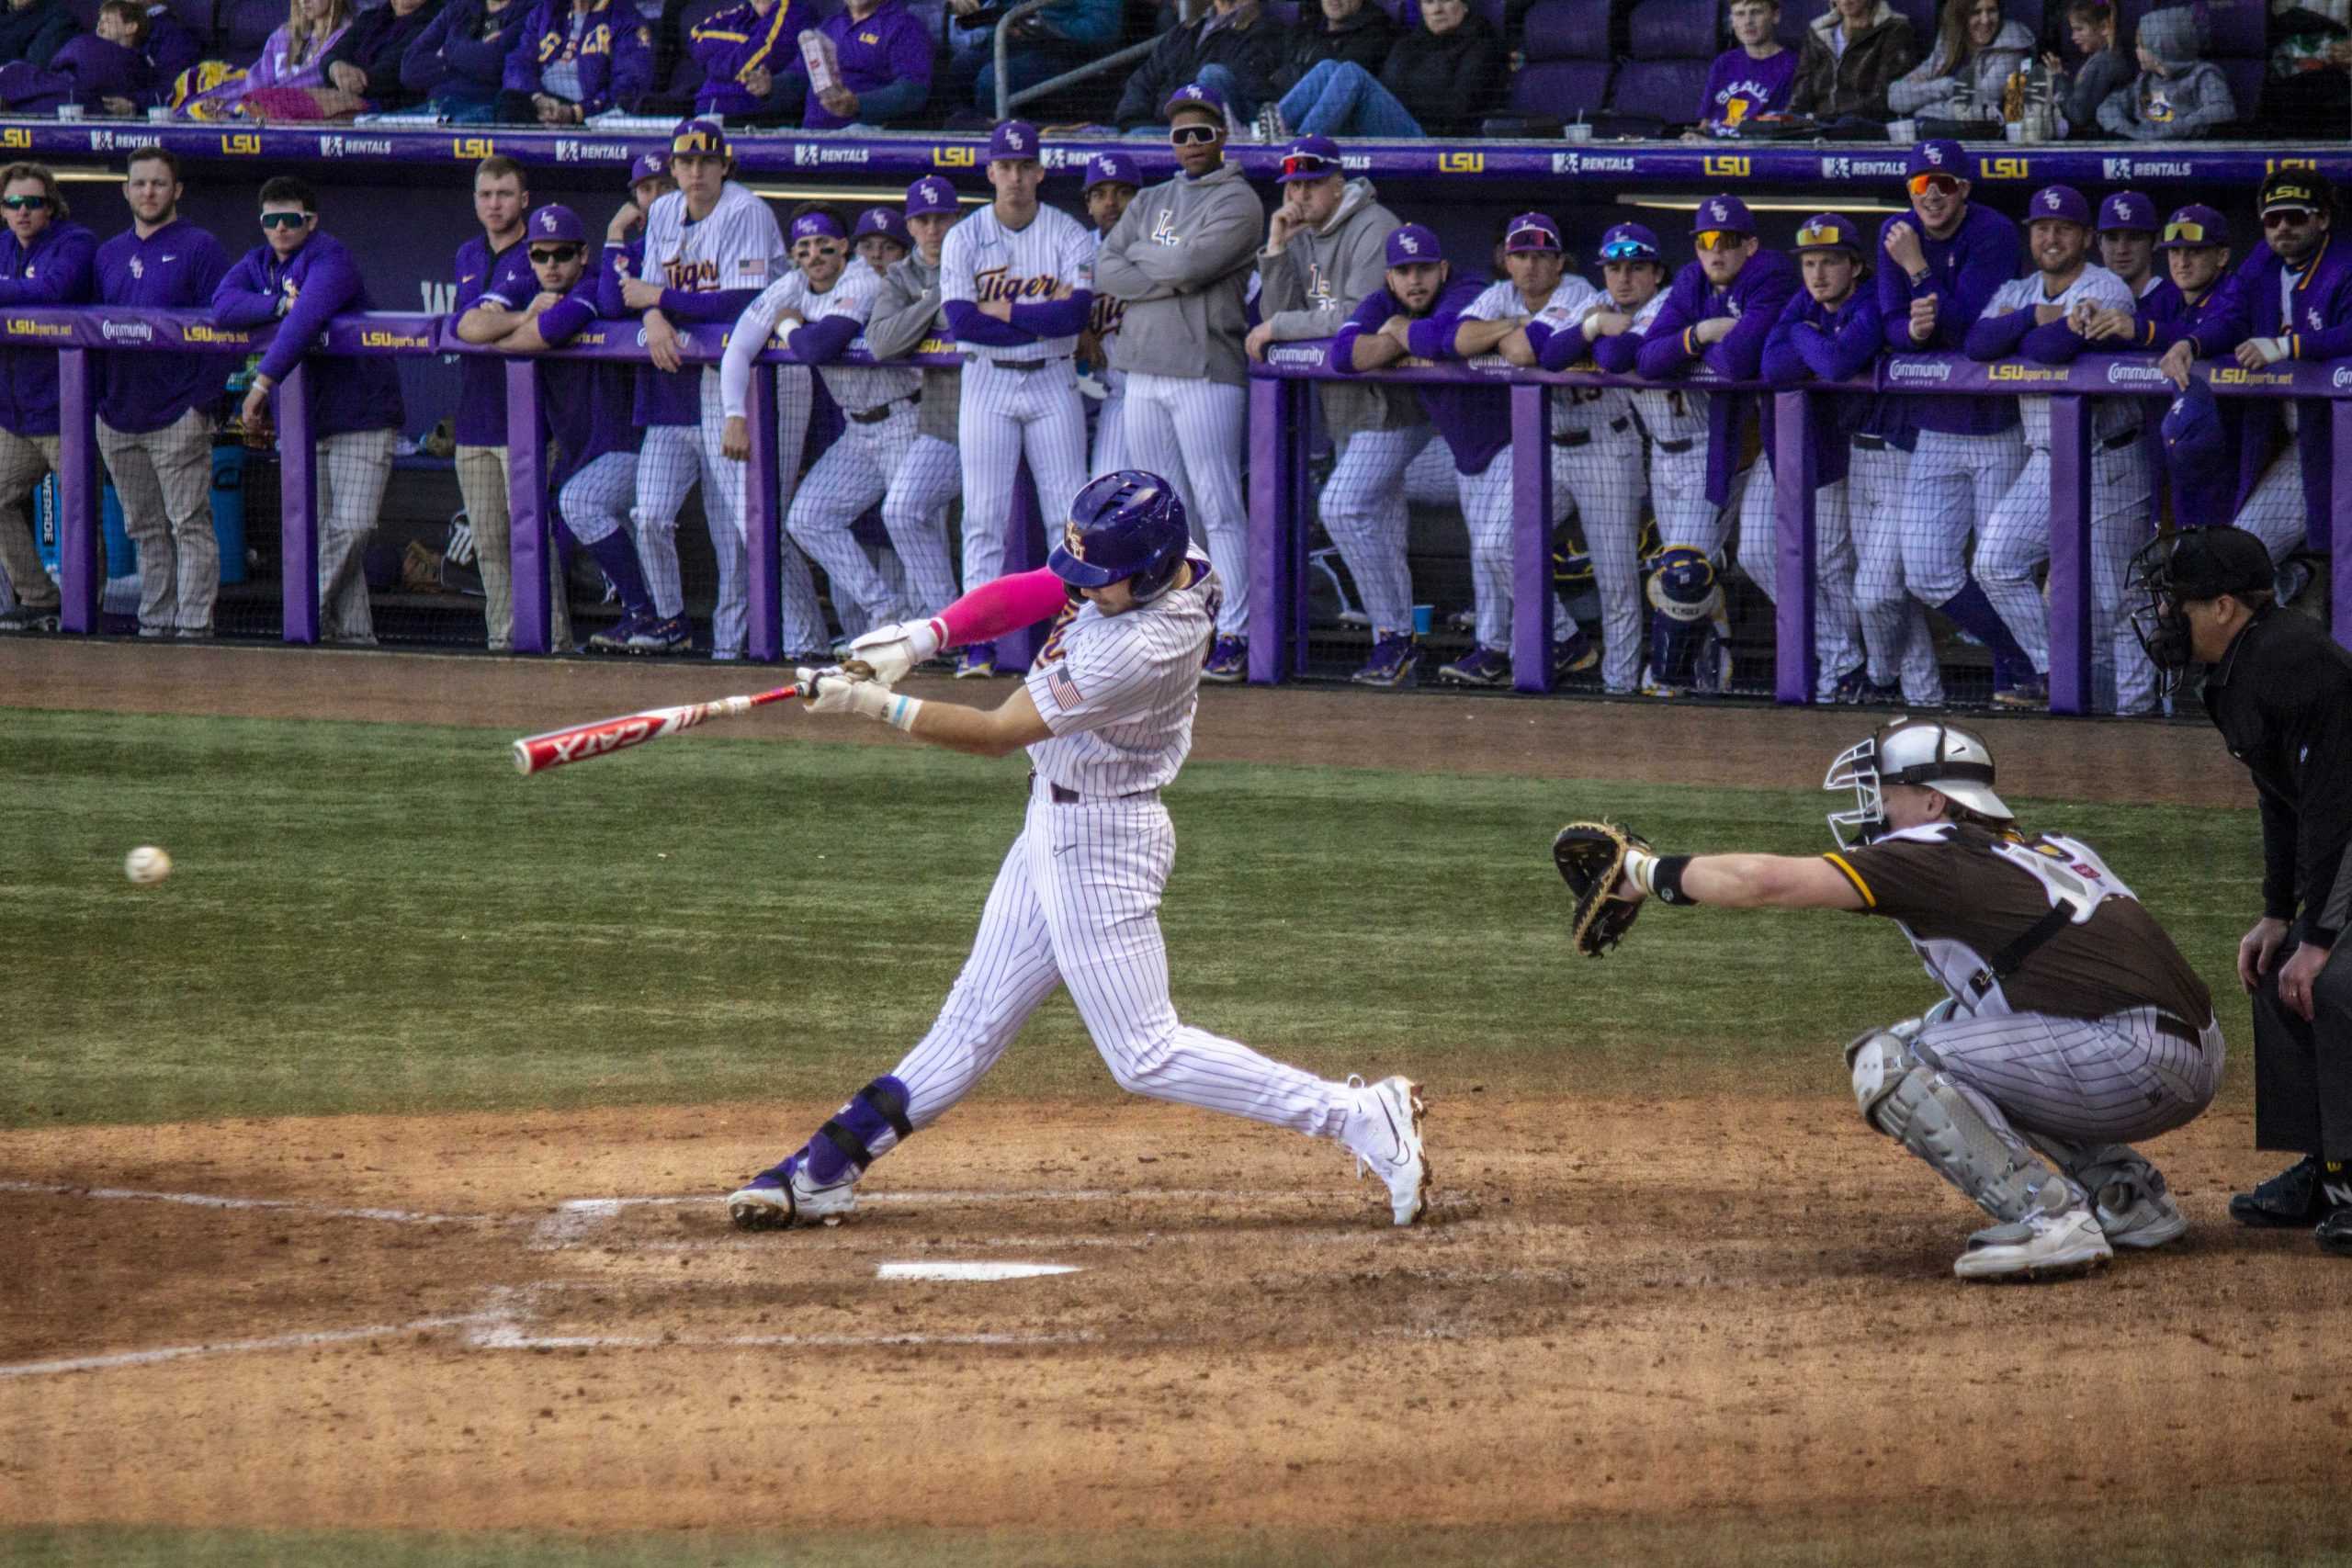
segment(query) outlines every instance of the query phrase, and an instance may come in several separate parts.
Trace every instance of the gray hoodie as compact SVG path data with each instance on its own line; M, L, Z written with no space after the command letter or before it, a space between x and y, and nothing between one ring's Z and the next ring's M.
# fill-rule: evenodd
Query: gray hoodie
M1889 86L1889 104L1898 116L1958 118L1954 112L1959 93L1964 85L1973 96L1972 119L2000 119L2003 96L2009 76L2022 68L2033 51L2034 35L2021 21L2006 19L1991 45L1975 52L1956 73L1949 62L1940 40L1925 62Z
M927 337L953 341L941 310L940 267L924 260L919 248L886 273L864 333L866 347L876 358L894 358L913 352ZM922 373L917 432L954 445L957 440L961 367L925 368Z
M1364 297L1385 287L1385 242L1402 221L1378 202L1372 181L1359 177L1347 182L1340 205L1331 219L1318 229L1295 231L1281 253L1260 252L1261 318L1277 342L1334 336ZM1335 440L1362 430L1404 428L1423 423L1418 401L1408 390L1353 380L1318 382L1317 389L1327 427Z
M1237 165L1227 164L1197 180L1182 175L1139 192L1102 243L1094 264L1094 288L1128 303L1113 355L1114 367L1124 372L1206 379L1241 387L1248 381L1243 341L1247 329L1244 301L1250 264L1264 231L1264 208Z
M2219 68L2199 59L2205 39L2204 28L2191 6L2178 6L2150 12L2137 26L2137 44L2167 64L2168 73L2142 71L2135 81L2111 94L2099 107L2098 123L2109 134L2138 140L2173 140L2200 137L2236 119L2237 110L2228 81Z

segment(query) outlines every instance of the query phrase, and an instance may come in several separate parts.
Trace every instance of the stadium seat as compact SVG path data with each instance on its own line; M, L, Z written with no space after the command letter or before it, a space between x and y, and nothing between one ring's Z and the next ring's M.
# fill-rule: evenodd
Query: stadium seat
M67 8L80 32L86 34L94 32L98 11L105 0L70 0Z
M1302 7L1297 0L1268 0L1265 8L1270 17L1287 31L1297 25Z
M287 22L287 6L278 0L227 0L218 23L221 57L237 65L249 65L257 59L270 33Z
M200 45L209 50L214 41L217 27L214 0L169 0L171 11L195 37Z
M1551 123L1597 119L1603 110L1613 68L1609 51L1610 0L1537 0L1523 18L1525 63L1511 78L1505 116L1488 123L1487 134L1552 134Z
M1721 48L1715 13L1711 6L1637 6L1629 17L1629 58L1616 73L1610 108L1618 130L1649 135L1667 127L1691 124L1696 118L1713 62Z

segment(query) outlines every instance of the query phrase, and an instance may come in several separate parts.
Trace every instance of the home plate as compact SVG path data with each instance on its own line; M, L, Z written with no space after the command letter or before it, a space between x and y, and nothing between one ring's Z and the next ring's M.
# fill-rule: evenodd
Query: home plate
M949 1280L954 1281L993 1281L1066 1274L1080 1271L1080 1266L1006 1261L920 1261L912 1262L886 1262L877 1266L876 1278L884 1280Z

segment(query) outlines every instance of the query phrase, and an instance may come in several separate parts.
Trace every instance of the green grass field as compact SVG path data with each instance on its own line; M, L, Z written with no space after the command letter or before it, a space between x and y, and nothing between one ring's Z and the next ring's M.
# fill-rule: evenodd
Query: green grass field
M922 750L696 738L526 780L512 773L502 734L451 728L9 712L0 770L0 909L12 1013L2 1120L8 1124L822 1097L880 1070L924 1029L967 952L989 881L1018 825L1023 767ZM1663 788L1572 781L1584 761L1562 757L1562 781L1196 764L1169 795L1181 847L1163 909L1179 1006L1188 1019L1321 1071L1408 1068L1433 1081L1596 1092L1722 1088L1843 1093L1838 1043L1934 998L1894 930L1845 915L1650 910L1628 947L1597 964L1572 955L1547 845L1560 821L1606 813L1674 849L1820 850L1831 795L1811 791ZM2109 855L2222 993L2236 938L2256 907L2257 826L2253 812L2013 801L2030 823L2080 832ZM1056 999L1004 1060L987 1093L1115 1095L1066 1001ZM150 889L125 881L122 854L150 841L174 853L175 874ZM2243 1047L2244 1009L2222 1009Z

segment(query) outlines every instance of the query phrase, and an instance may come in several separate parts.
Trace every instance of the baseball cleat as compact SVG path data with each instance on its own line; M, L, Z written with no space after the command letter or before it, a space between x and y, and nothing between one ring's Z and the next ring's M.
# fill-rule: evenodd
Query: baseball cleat
M1555 682L1595 669L1600 661L1600 649L1581 627L1574 627L1567 637L1553 644L1553 675Z
M1380 1174L1389 1189L1394 1224L1399 1227L1414 1224L1426 1212L1430 1183L1421 1129L1426 1105L1418 1085L1400 1075L1366 1086L1358 1076L1349 1081L1363 1098L1341 1137L1357 1159L1359 1179L1367 1168Z
M1244 637L1221 635L1215 638L1203 668L1202 680L1219 683L1236 683L1246 680L1248 673L1248 639Z
M1821 700L1832 704L1852 705L1870 700L1869 694L1873 689L1864 666L1857 666L1827 682Z
M1355 683L1390 689L1410 686L1416 682L1421 653L1419 646L1409 636L1385 635L1377 640L1365 665L1349 677Z
M1955 1276L1967 1280L2052 1276L2086 1270L2110 1260L2114 1253L2093 1214L2084 1208L2052 1215L2037 1212L2018 1222L1992 1226L1973 1234L1954 1266Z
M1438 672L1441 680L1458 684L1492 687L1509 683L1511 672L1508 655L1478 645L1464 657L1441 667Z
M2037 674L2021 677L2012 686L1994 691L1992 701L1996 706L2030 710L2047 707L2049 700L2048 683L2046 676Z
M626 615L609 626L592 634L585 639L584 647L591 651L620 653L628 651L629 639L644 623L636 615Z
M2314 1229L2314 1240L2321 1250L2338 1256L2352 1257L2352 1207L2340 1207L2332 1211Z
M33 606L20 604L0 614L0 633L55 632L59 629L61 611L59 605Z
M2320 1163L2316 1156L2307 1156L2249 1191L2233 1195L2229 1205L2230 1215L2241 1224L2260 1228L2299 1227L2312 1224L2327 1213L2329 1206L2321 1193Z
M974 644L964 649L955 671L955 679L980 679L991 677L996 673L993 644Z
M2099 1227L2110 1247L2146 1249L2168 1244L2186 1234L2188 1221L2163 1186L2161 1175L2156 1176L2154 1183L2145 1185L2133 1181L2116 1181L2104 1186L2095 1197L2095 1214Z
M691 644L692 627L687 617L682 614L670 617L651 616L638 622L625 644L628 652L639 655L667 655L687 651Z
M1856 700L1860 705L1872 706L1904 706L1903 694L1898 682L1878 682L1865 676L1861 693Z
M845 1181L821 1190L810 1186L804 1178L798 1154L781 1164L753 1177L727 1199L731 1221L737 1228L751 1231L838 1224L855 1205L854 1181Z

